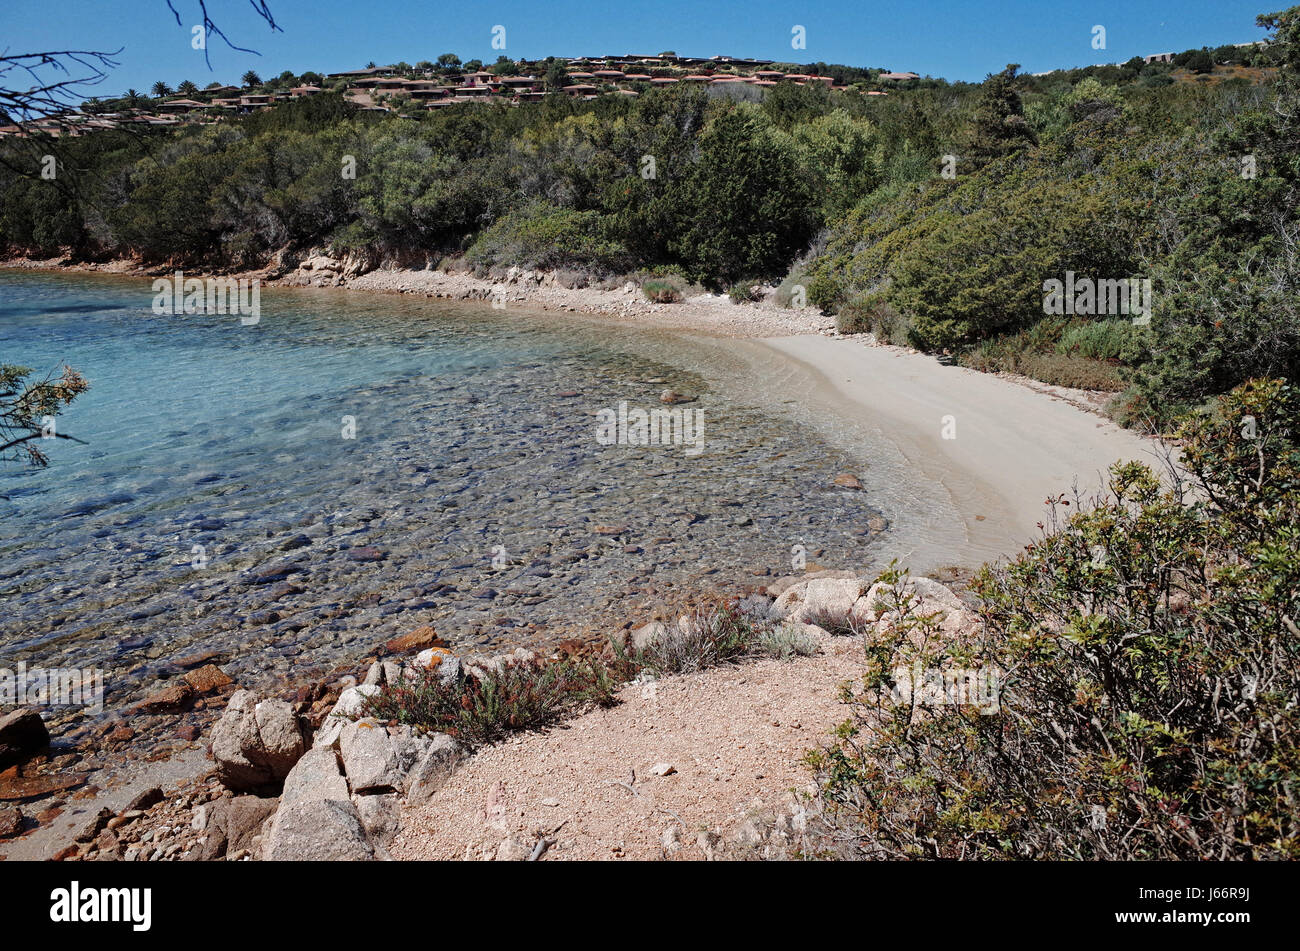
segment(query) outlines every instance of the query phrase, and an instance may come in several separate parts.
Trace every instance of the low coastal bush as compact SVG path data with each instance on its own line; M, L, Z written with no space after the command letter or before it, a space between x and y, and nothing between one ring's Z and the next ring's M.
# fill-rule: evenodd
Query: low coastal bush
M791 624L780 624L760 630L758 638L758 648L763 655L780 660L791 659L795 657L812 656L819 652L819 646L815 639L801 629Z
M671 303L680 302L683 298L684 283L680 279L673 277L655 277L649 278L642 282L642 291L647 300L658 303Z
M874 293L860 296L842 305L836 313L836 330L843 334L873 334L880 343L903 345L909 343L909 322L890 303L886 295L882 293Z
M694 672L716 666L767 657L783 660L818 653L817 641L796 625L766 619L767 600L752 603L734 599L709 603L693 611L686 624L665 625L660 633L638 649L615 639L612 663L589 657L546 662L535 660L481 667L463 677L445 681L437 668L420 671L395 683L382 684L378 692L365 698L361 715L448 734L470 749L499 742L513 733L543 729L597 707L614 705L618 688L645 673L661 676Z
M595 660L566 659L562 661L517 663L486 671L444 684L436 669L420 672L413 680L384 685L378 693L366 699L362 714L414 726L430 731L446 733L471 749L500 741L515 732L541 729L596 706L612 705L617 684L607 667Z
M751 281L741 281L731 286L728 291L728 296L732 303L739 304L761 300L762 295L758 283Z
M1044 537L1009 564L984 568L974 581L984 624L969 632L939 638L934 619L903 609L886 642L868 642L868 674L844 693L854 712L827 748L812 754L826 814L854 855L870 857L1223 860L1300 858L1300 816L1294 799L1300 778L1300 619L1300 392L1281 380L1244 384L1181 429L1180 461L1167 482L1137 461L1114 465L1105 494L1091 500L1055 499ZM989 710L952 702L918 708L914 695L891 691L899 669L1000 671L996 701Z
M1017 333L988 340L961 353L958 359L962 365L985 372L1005 372L1019 374L1053 385L1111 392L1121 391L1126 385L1120 368L1112 358L1099 355L1121 351L1132 337L1133 325L1122 321L1065 320L1056 318L1047 318Z
M840 636L857 636L863 633L866 619L856 616L851 609L836 609L822 605L808 612L805 617L806 623L819 627L833 635Z
M542 203L505 215L486 229L467 251L467 260L473 265L551 269L560 268L582 269L601 274L618 274L632 269L632 260L626 248L616 241L602 237L602 219L598 213L557 207Z
M804 265L801 263L796 265L777 287L774 293L773 298L780 307L789 308L809 305L808 285L810 278Z
M1056 347L1058 353L1073 354L1095 360L1120 360L1135 337L1134 326L1128 319L1115 320L1091 320L1078 322L1065 329Z
M628 679L646 671L656 676L691 673L718 666L768 656L783 659L817 653L816 641L794 626L769 620L765 615L766 603L752 609L743 602L730 600L703 605L689 615L685 624L668 624L644 645L638 648L615 643L615 653Z

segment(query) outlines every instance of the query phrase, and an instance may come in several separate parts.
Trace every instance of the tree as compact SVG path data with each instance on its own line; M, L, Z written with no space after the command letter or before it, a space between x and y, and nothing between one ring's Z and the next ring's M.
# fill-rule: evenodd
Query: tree
M254 88L262 85L262 79L256 71L250 69L243 74L241 81L245 88Z
M0 114L17 123L60 117L71 111L81 102L89 98L89 88L103 81L118 64L114 58L120 51L72 49L0 55ZM234 46L210 15L209 5L214 0L198 0L204 32L220 37L231 48L247 52L257 52ZM266 0L249 0L258 15L275 31L279 30ZM179 27L184 25L176 0L165 0ZM49 143L42 143L40 147L48 149ZM205 60L209 50L205 45Z
M988 75L982 87L981 95L976 108L974 123L967 140L967 157L978 167L1035 143L1034 135L1024 117L1021 99L1014 87L1018 64L1010 64L1000 73Z
M197 94L199 90L196 84L188 80L186 80L177 85L177 93L188 98Z
M156 98L163 98L172 94L172 88L162 80L154 83L151 89L152 96Z
M457 54L448 52L440 55L437 59L437 64L444 69L449 70L453 70L459 68L461 64L461 60Z
M48 376L42 380L28 381L31 368L0 364L0 461L25 460L33 466L43 467L49 464L48 456L38 445L37 440L67 439L82 442L74 437L58 432L55 417L89 387L88 381L72 368L65 366L59 377Z
M692 279L725 287L742 279L771 277L784 271L793 256L805 247L813 227L813 199L809 180L792 146L778 139L764 114L753 106L725 107L701 138L699 160L691 168L676 199L683 226L669 248L685 264Z
M1188 58L1184 65L1191 71L1198 74L1207 74L1212 72L1214 68L1214 62L1210 53L1203 49L1194 51Z
M256 54L257 51L235 45L211 17L208 8L208 0L198 0L199 11L202 17L201 27L205 36L217 35L231 50ZM276 23L266 0L248 0L256 13L265 21L273 32L281 30ZM177 26L186 26L179 11L172 0L166 0L168 6L175 18ZM209 45L205 43L203 48L206 65L211 69Z
M561 90L564 86L569 84L568 72L564 62L554 59L546 68L544 75L544 81L547 88L553 91Z
M134 109L139 108L143 105L144 98L135 88L129 88L126 92L123 98L128 108Z

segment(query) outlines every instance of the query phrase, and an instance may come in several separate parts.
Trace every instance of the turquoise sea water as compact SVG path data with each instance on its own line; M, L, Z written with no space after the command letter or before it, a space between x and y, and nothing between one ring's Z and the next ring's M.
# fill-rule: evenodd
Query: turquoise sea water
M158 316L147 279L0 272L0 360L48 372L70 363L90 379L91 387L58 422L87 444L52 444L50 468L0 467L0 666L14 661L107 670L110 710L143 695L177 673L176 658L209 652L249 687L306 678L372 650L386 638L429 622L459 645L487 651L643 616L692 586L738 584L790 572L795 545L828 566L874 564L881 531L870 493L834 488L832 478L853 460L723 380L736 372L724 345L683 335L496 311L491 307L327 291L262 290L262 320L250 327L231 316ZM667 386L696 397L705 422L705 451L694 457L675 447L600 446L595 415L624 401L650 410ZM355 420L356 439L343 438L344 416Z

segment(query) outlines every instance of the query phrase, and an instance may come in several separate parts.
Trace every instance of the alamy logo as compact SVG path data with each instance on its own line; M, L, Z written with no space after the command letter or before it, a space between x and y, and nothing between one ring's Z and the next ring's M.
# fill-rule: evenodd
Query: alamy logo
M1140 325L1150 323L1152 299L1151 280L1147 278L1094 279L1089 277L1077 277L1074 271L1067 271L1065 281L1050 279L1043 282L1042 289L1044 293L1043 308L1045 314L1057 316L1072 315L1103 316L1135 315L1132 323Z
M596 436L598 444L604 446L616 445L643 446L675 445L684 447L684 453L689 456L699 455L704 450L704 413L702 409L653 409L629 408L627 401L621 401L617 410L606 408L599 410Z
M18 662L16 669L0 668L0 707L15 706L85 707L90 713L100 713L103 709L104 687L104 673L102 669L53 668L27 667L26 662Z
M894 703L932 707L947 705L976 707L981 714L990 715L999 712L1003 681L1002 672L996 668L956 669L922 668L918 662L909 667L896 667L893 671L893 684L889 692Z
M211 315L238 314L243 325L256 325L260 319L260 279L210 278L185 278L182 271L176 271L173 277L155 279L151 287L155 295L152 306L153 313L159 315L202 314Z
M152 895L150 888L81 888L78 881L72 881L69 888L56 888L51 893L50 920L57 923L100 922L130 922L136 932L150 931Z

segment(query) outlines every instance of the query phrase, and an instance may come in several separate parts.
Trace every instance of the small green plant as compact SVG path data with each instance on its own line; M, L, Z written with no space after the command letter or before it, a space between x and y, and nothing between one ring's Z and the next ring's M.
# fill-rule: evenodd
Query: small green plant
M761 300L762 294L756 282L745 280L732 285L728 291L728 298L735 304L754 302Z
M378 693L366 699L362 714L449 734L471 749L500 741L514 732L542 729L595 706L612 705L617 682L609 670L597 660L567 660L548 663L539 662L519 663L485 671L445 684L436 670L420 672L413 680L384 685Z
M657 303L671 303L680 302L683 298L683 288L679 280L669 277L647 278L642 284L642 291L647 300Z
M689 615L684 624L667 625L660 633L638 649L615 642L614 649L624 675L630 679L644 670L659 676L688 673L765 656L783 659L815 653L818 647L812 638L790 625L771 621L746 609L739 601L729 600L702 605Z

